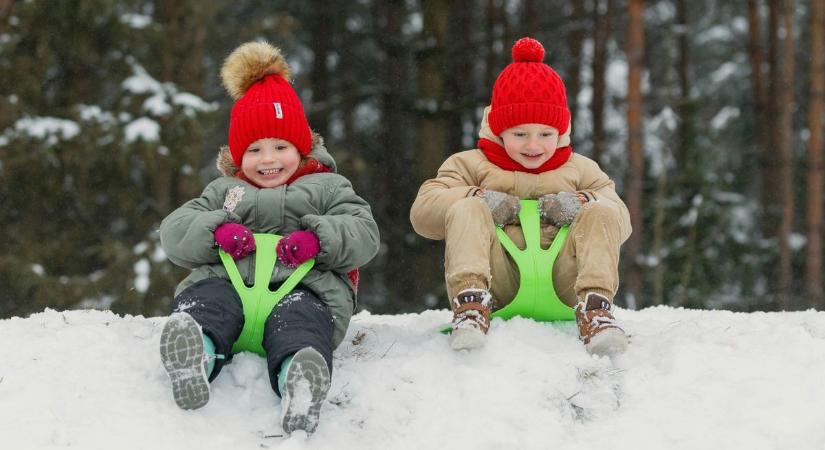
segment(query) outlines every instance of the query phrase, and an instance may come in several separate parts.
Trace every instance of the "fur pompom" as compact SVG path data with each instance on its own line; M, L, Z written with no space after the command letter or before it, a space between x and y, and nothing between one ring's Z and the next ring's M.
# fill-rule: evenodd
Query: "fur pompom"
M290 70L279 49L265 42L249 42L240 46L231 53L225 61L221 71L223 85L235 100L239 99L254 83L266 76L275 74L281 76L288 81L290 80Z

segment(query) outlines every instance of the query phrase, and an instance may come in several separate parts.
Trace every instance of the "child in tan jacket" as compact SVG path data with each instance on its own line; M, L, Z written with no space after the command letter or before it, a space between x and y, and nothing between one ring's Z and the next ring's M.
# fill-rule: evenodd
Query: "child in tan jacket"
M519 273L513 259L507 255L496 234L495 227L500 226L518 247L524 248L525 242L519 221L520 199L538 199L542 248L547 248L561 226L570 225L570 232L553 267L554 288L563 302L574 309L581 339L590 353L605 354L624 351L627 343L626 334L617 325L610 309L619 284L618 269L620 246L630 236L631 228L628 210L615 191L614 183L593 160L573 152L570 144L571 122L563 81L551 67L543 63L544 50L539 41L524 37L513 46L513 62L504 69L495 82L491 104L484 112L478 148L453 154L443 164L435 177L422 184L411 210L411 222L417 233L427 238L445 241L445 275L453 316L450 343L455 350L481 347L488 331L490 313L507 305L518 291Z

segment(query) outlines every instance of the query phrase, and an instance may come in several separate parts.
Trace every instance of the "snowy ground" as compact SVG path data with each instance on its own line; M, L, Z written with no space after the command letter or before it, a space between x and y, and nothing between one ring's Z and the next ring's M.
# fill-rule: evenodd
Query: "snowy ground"
M617 311L617 316L633 338L627 354L615 361L588 357L577 339L573 323L544 325L521 319L493 323L487 347L475 352L453 352L435 328L449 318L446 310L398 316L357 315L336 357L332 388L316 434L279 438L279 401L271 391L262 357L240 354L212 386L212 401L202 410L184 412L174 405L157 350L163 318L123 317L99 311L44 312L30 317L0 320L0 442L5 449L77 448L82 449L441 449L750 449L825 449L825 383L825 312L735 314L728 312L654 308L641 311Z

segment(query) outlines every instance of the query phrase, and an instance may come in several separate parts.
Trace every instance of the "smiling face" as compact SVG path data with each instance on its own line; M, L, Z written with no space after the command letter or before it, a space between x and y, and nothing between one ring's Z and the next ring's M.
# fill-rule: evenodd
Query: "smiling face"
M501 134L506 153L512 159L528 169L538 168L552 157L556 150L559 139L559 134L557 128L542 124L523 124L504 130Z
M288 141L275 138L265 138L253 142L245 151L242 160L241 169L246 178L262 188L272 188L285 184L297 170L301 160L301 156L296 147Z

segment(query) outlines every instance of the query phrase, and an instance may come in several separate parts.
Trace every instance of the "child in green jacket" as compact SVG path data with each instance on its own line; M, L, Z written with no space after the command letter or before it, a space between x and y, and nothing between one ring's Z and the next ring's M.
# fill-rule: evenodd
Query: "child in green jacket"
M224 85L236 100L230 116L229 145L221 150L217 163L224 175L210 183L199 197L188 201L166 217L160 227L161 243L171 262L194 271L177 286L172 313L161 334L160 355L171 380L175 402L183 409L199 409L209 401L209 385L232 355L232 348L245 324L243 303L221 262L218 247L233 258L246 285L253 285L256 244L254 233L281 234L276 251L278 260L268 284L273 292L305 261L314 258L316 263L295 288L281 299L265 320L262 346L265 352L272 389L282 397L282 425L286 434L298 429L311 433L317 427L320 410L330 385L333 349L342 341L355 306L358 268L374 258L379 248L378 230L368 204L355 193L348 179L336 173L336 165L319 138L311 132L300 101L289 81L289 68L278 49L260 41L241 45L227 58L221 73Z

